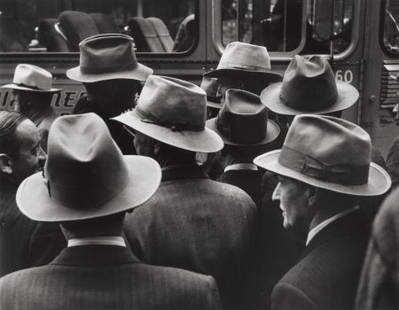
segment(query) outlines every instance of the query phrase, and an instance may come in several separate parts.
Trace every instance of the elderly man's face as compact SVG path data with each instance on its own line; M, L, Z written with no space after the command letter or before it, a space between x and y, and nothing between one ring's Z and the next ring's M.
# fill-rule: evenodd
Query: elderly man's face
M14 179L19 183L24 179L29 176L41 170L44 164L46 159L46 155L40 146L40 140L41 142L40 134L38 128L30 120L26 119L20 123L16 129L16 136L18 140L19 146L17 154L13 155L12 158L13 163L12 166L12 174Z
M309 187L305 183L286 177L280 176L279 181L273 193L272 198L274 200L279 200L281 209L283 213L283 226L287 229L292 229L298 233L302 233L307 231L310 220L309 195Z

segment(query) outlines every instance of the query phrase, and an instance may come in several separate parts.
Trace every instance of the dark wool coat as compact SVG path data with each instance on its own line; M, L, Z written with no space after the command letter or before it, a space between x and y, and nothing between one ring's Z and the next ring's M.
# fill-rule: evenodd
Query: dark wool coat
M213 181L207 178L198 166L176 166L164 169L160 188L148 202L136 209L125 220L125 233L128 241L133 251L143 262L156 265L177 267L213 276L216 280L224 309L248 309L246 302L248 298L246 282L245 278L248 274L248 269L253 259L252 255L256 210L256 206L248 195L237 187Z
M333 222L323 229L312 239L307 247L302 259L281 279L273 289L272 298L272 309L276 310L301 309L334 310L353 309L360 272L366 250L369 234L369 226L367 220L361 211L357 210Z
M137 260L127 248L115 246L78 246L65 249L53 262L46 266L28 269L17 272L0 279L0 310L22 309L27 310L63 310L140 309L146 310L157 309L220 309L219 298L215 282L211 277L173 268L168 268L145 265Z

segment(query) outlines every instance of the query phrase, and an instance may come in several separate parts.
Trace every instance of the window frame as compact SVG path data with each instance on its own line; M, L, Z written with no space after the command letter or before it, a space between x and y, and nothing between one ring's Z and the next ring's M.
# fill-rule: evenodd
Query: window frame
M222 0L212 0L212 43L217 52L222 56L225 46L223 45L222 30L223 32L222 23ZM359 41L360 17L360 0L351 0L353 4L353 19L351 35L351 40L347 48L342 52L338 54L334 54L334 60L341 60L349 57L353 53L357 46ZM272 59L278 61L288 61L295 55L300 53L304 49L306 38L306 21L308 9L308 5L310 5L310 0L303 0L302 12L303 16L301 33L302 35L299 46L294 50L286 52L276 51L268 51Z

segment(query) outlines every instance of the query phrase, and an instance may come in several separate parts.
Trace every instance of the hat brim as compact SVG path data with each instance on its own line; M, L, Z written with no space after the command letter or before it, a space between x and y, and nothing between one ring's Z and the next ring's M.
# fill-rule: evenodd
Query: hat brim
M115 214L135 208L146 202L156 191L161 181L161 171L157 162L148 157L133 155L128 156L123 156L129 169L129 181L126 187L116 196L109 201L95 208L80 209L68 207L53 199L49 195L48 189L43 179L41 171L25 179L18 188L16 197L16 201L20 211L28 217L36 221L47 222L59 222L74 221L95 218ZM86 189L82 187L82 195Z
M270 85L263 90L260 96L262 103L269 109L275 113L285 115L297 115L306 113L317 114L326 114L345 110L349 108L356 103L359 97L359 93L355 87L345 82L337 81L338 97L335 103L328 108L314 111L300 110L292 108L283 103L280 97L282 86L282 82L275 83Z
M297 171L288 168L280 164L278 160L281 150L274 150L259 156L254 159L255 164L265 169L280 175L295 179L310 185L332 191L350 195L361 196L376 196L381 195L388 191L391 185L391 180L387 172L382 168L373 162L370 164L369 173L368 184L360 185L345 185L324 181L310 177Z
M75 67L68 70L66 72L67 77L72 80L85 83L91 83L108 80L117 79L129 79L141 81L145 81L153 72L153 69L139 63L135 69L115 72L107 73L89 74L81 72L80 66Z
M223 69L218 69L205 73L204 76L209 77L214 77L218 78L219 77L228 75L235 76L241 76L256 77L264 79L268 82L278 82L282 80L282 75L276 72L270 71L252 71L243 69L221 68Z
M60 90L62 89L53 88L45 90L41 89L37 89L26 87L21 86L16 84L10 83L12 84L7 84L0 87L1 88L13 89L27 91L41 93L54 93L62 91Z
M233 146L244 146L248 147L255 146L259 146L268 144L272 142L279 136L280 132L280 128L277 123L276 123L272 120L268 119L267 127L265 135L265 138L257 143L253 144L244 144L236 143L232 141L226 137L218 130L216 120L217 122L217 117L211 119L206 122L206 126L211 129L215 131L223 140L225 144Z
M213 131L205 127L203 131L173 131L169 128L154 124L153 123L143 122L139 116L134 111L127 112L112 119L120 122L148 136L166 144L182 149L194 152L213 153L222 149L224 145L223 140Z

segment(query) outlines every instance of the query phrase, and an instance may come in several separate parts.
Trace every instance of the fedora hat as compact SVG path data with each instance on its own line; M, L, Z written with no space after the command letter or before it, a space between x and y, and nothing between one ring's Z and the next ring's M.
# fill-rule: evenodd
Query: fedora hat
M318 114L325 114L344 110L355 104L359 97L359 93L356 88L347 83L339 81L335 81L335 77L331 67L326 59L318 55L304 56L296 55L289 64L285 72L284 77L282 82L275 83L270 85L263 90L261 94L261 100L270 110L278 114L289 115L296 115L305 113Z
M212 77L219 77L228 75L232 76L239 75L247 75L245 76L264 78L265 81L274 82L281 81L282 78L280 74L272 71L270 57L266 48L267 47L240 42L232 42L227 45L221 57L216 69L205 74L205 76Z
M43 173L39 172L25 179L18 188L16 198L17 204L22 213L33 220L47 222L57 222L74 221L106 216L135 208L147 201L158 188L161 178L161 171L158 163L148 157L133 155L124 157L114 142L103 120L93 112L87 114L62 116L56 119L51 127L48 139L48 157Z
M268 152L255 158L254 163L261 167L281 175L298 180L316 187L345 194L360 196L374 196L384 194L391 187L391 179L385 170L371 161L371 140L367 132L360 127L348 121L333 117L304 114L295 117L289 129L285 140L282 149Z
M52 88L52 74L48 71L40 67L34 65L28 64L18 64L15 69L13 78L13 82L10 84L3 85L2 88L6 88L26 91L39 92L47 92L51 93L60 91L60 89Z
M243 90L235 89L227 89L225 97L225 102L217 117L207 121L207 127L213 130L221 136L225 144L235 146L255 146L268 144L276 139L280 132L279 126L273 121L268 119L268 113L267 109L261 102L259 96Z
M200 86L205 92L207 96L207 106L220 109L221 107L221 97L217 97L218 84L219 86L217 78L213 78L205 76L203 76Z
M200 87L188 82L177 79L152 75L147 79L134 110L125 113L117 117L112 118L152 138L175 147L194 152L201 152L206 153L217 152L223 148L223 141L216 133L205 126L206 114L206 94Z
M129 36L122 34L101 34L92 36L85 39L79 43L80 55L80 65L71 69L67 70L66 74L68 78L76 81L89 83L107 80L118 79L132 79L141 81L145 81L149 75L153 74L153 70L137 62L136 56L133 47L133 39Z

